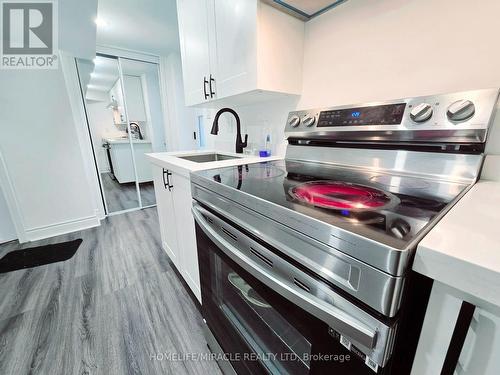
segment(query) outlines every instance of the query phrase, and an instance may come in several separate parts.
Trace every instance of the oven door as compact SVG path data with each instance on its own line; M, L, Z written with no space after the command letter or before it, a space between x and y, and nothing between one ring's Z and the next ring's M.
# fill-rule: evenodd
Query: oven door
M218 345L225 354L223 360L229 361L238 374L300 374L321 373L360 374L386 373L388 361L395 330L394 325L383 322L338 294L328 285L302 269L290 259L284 259L277 249L273 249L237 226L195 202L193 208L196 226L202 297L202 310L204 318Z

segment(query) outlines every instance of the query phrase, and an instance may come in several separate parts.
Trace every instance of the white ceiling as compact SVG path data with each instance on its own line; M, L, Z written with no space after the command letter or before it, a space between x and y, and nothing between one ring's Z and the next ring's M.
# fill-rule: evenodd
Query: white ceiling
M311 15L326 8L337 1L331 0L284 0L283 2L288 4L301 11L309 15Z
M277 8L302 20L307 21L334 7L346 2L348 0L261 0Z
M176 7L176 0L98 0L97 17L99 21L97 25L97 45L112 47L162 56L166 56L172 52L179 50L179 42ZM112 59L97 56L94 61L95 65L90 76L86 92L88 97L94 97L106 93L113 87L119 76L117 61ZM124 74L139 75L148 69L145 65L134 68L133 64L123 63ZM133 72L134 69L142 69L142 72L137 71Z
M119 77L118 63L116 59L109 58L98 56L94 59L95 66L94 71L91 73L91 77L88 89L107 92L112 88Z
M175 0L98 0L98 19L104 21L105 25L97 24L97 44L115 47L164 56L179 49L176 4Z
M93 61L94 65L91 69L90 78L87 86L86 87L86 98L89 99L96 100L96 98L103 98L102 100L107 101L109 97L107 94L115 84L119 77L118 61L112 58L97 56ZM141 76L145 74L158 74L157 65L155 64L125 59L121 59L123 75Z
M59 34L58 32L59 44L59 49L66 51L72 56L81 58L90 59L95 55L96 48L95 44L96 32L96 26L94 22L97 12L97 0L66 0L58 2L58 11L59 15L58 20Z

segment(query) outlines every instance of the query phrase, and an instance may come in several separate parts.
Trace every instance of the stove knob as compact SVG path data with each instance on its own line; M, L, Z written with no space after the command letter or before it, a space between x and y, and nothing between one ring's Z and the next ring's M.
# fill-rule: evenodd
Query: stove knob
M409 224L406 221L399 219L393 222L390 228L390 231L398 238L402 239L410 232L411 228Z
M294 115L288 120L288 125L292 127L293 128L297 127L300 123L300 118L298 116Z
M306 115L302 118L302 122L306 127L310 127L314 125L315 121L315 117L310 115Z
M458 122L467 120L473 116L475 112L475 107L473 103L469 100L458 100L451 104L448 108L447 113L447 117L452 121L456 121Z
M428 120L432 117L433 112L433 108L430 104L426 103L422 103L412 108L410 115L411 120L418 123L424 122Z

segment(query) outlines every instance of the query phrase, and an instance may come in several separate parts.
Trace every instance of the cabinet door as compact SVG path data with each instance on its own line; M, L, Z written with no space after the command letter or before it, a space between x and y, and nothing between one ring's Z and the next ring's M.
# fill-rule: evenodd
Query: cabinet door
M473 318L466 337L457 365L456 373L460 375L474 375L478 374L485 375L493 375L500 374L500 362L496 354L500 352L500 317L498 312L493 313L477 306Z
M174 174L172 179L173 189L173 196L174 208L176 213L177 233L180 251L182 274L185 280L201 304L201 294L198 261L196 240L194 219L191 212L192 202L190 182L189 178L179 174Z
M208 33L207 4L207 0L177 0L178 17L183 75L186 105L192 105L205 102L205 90L209 94L209 87L203 83L205 79L209 80L210 68L210 58Z
M110 146L110 153L111 161L113 168L113 173L116 178L120 184L126 183L130 183L135 182L136 178L133 164L132 153L131 147L127 139L127 143L112 143Z
M176 218L173 201L172 192L165 187L164 182L164 172L163 168L156 166L152 166L153 172L155 194L156 198L162 244L163 247L172 261L179 271L181 270L179 255L179 250L177 238ZM165 176L165 182L167 177Z
M210 48L216 48L216 64L212 69L215 73L215 83L217 90L217 98L222 98L257 89L257 12L258 0L209 0L213 5L213 9L209 16L215 18L215 45L210 44Z

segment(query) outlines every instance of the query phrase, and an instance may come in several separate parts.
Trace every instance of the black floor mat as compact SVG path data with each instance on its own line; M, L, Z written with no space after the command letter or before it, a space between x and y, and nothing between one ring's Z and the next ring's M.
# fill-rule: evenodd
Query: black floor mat
M35 267L68 260L73 257L82 242L82 239L76 239L76 240L55 244L35 247L13 251L5 255L0 261L0 273L4 273L22 269Z

